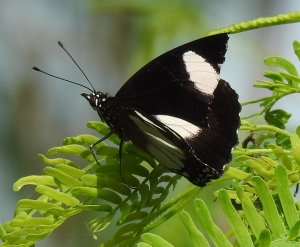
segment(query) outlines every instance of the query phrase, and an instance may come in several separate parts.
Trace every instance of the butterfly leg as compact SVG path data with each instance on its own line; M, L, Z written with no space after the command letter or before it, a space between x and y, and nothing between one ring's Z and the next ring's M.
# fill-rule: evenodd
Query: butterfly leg
M122 174L122 153L124 141L125 140L121 139L119 145L119 151L118 156L119 154L119 174L122 182L128 186L128 187L132 189L137 189L133 187L128 184Z
M119 157L119 173L122 180L124 180L124 178L122 176L122 149L124 141L121 139L119 145L119 155L118 153Z
M299 182L296 186L295 192L294 193L294 197L296 197L299 191Z
M113 134L113 132L109 132L108 134L104 136L94 143L89 146L90 151L92 154L94 158L98 165L100 165L96 157L94 147L108 138Z

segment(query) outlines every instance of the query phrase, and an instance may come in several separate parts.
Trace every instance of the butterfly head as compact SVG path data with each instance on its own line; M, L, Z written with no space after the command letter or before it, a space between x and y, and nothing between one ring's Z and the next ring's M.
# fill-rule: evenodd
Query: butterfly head
M89 102L93 109L97 111L97 109L101 108L103 104L106 100L107 99L107 95L100 92L94 92L89 94L85 93L80 94Z

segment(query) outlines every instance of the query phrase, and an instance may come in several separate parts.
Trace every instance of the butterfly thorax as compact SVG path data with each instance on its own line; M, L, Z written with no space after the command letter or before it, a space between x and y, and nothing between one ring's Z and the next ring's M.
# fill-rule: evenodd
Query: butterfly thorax
M81 94L83 97L87 99L93 109L97 112L100 117L102 121L106 123L114 133L118 135L122 140L128 140L128 139L122 126L120 126L120 120L118 119L121 111L122 106L119 105L115 103L115 98L113 97L108 96L108 95L101 92L94 92L90 94L84 94L86 93Z

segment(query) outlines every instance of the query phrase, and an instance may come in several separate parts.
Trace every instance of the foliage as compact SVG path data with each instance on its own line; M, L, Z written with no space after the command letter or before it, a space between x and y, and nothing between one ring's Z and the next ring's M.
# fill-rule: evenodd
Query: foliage
M44 155L38 156L46 165L42 175L33 175L21 178L14 184L14 190L18 191L25 186L33 186L37 197L18 201L13 219L3 223L0 227L1 246L32 246L49 235L69 218L85 211L93 213L97 216L90 221L90 227L95 238L108 227L116 225L117 229L111 239L101 246L131 246L141 237L143 241L137 246L173 246L159 236L147 232L182 210L185 204L196 198L201 188L194 186L169 200L168 195L175 186L179 177L167 171L149 156L129 143L125 144L123 150L122 167L119 166L118 149L119 138L111 136L108 144L102 142L96 149L99 159L100 167L95 161L88 147L99 138L87 134L65 139L62 146L52 148ZM233 151L234 159L232 166L227 167L224 176L217 181L230 181L230 188L214 192L222 207L230 226L230 230L225 235L213 221L205 203L199 199L194 202L197 216L203 228L201 232L188 213L183 211L181 216L195 246L210 246L202 231L207 235L216 246L232 246L229 237L237 246L296 246L299 236L299 216L297 207L290 192L290 187L299 183L300 145L300 127L295 134L284 130L290 114L280 109L273 109L274 104L281 98L292 93L298 93L300 80L296 67L283 58L273 57L265 60L266 64L282 68L283 72L267 71L264 76L269 80L263 80L254 86L272 91L271 96L243 104L260 103L262 110L242 120L240 129L250 133L242 145ZM108 127L102 123L89 122L88 127L96 131L103 137L108 131ZM268 124L260 125L245 120L249 118L253 119L263 115ZM294 42L295 52L299 58L299 42Z
M299 238L300 222L298 212L293 200L293 196L290 192L289 181L286 168L282 165L278 165L275 170L275 179L274 183L278 191L276 196L268 189L268 184L261 177L257 176L253 177L250 181L254 189L251 194L244 191L241 186L237 186L235 190L237 197L234 203L229 192L225 190L220 190L218 194L218 198L223 210L230 225L231 233L235 238L235 246L251 247L254 246L299 246ZM194 205L197 215L197 219L200 223L202 230L216 247L222 246L229 247L233 246L228 239L229 236L225 234L213 221L208 208L203 200L196 199ZM181 217L182 221L187 229L194 246L209 246L209 243L202 232L198 229L191 217L186 211L181 211ZM148 246L174 246L156 235L149 235L146 233L142 235L143 241L137 246L144 246L141 244L148 244ZM241 205L240 210L234 205ZM275 202L277 196L279 201ZM257 198L252 196L257 194ZM258 206L258 202L262 205Z

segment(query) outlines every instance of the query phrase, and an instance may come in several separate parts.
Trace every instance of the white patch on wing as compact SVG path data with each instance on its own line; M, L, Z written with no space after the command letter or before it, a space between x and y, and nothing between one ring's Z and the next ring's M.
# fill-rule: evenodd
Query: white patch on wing
M132 120L136 127L140 129L145 135L147 142L144 144L147 150L156 160L160 162L164 165L171 170L175 171L180 171L184 165L183 163L184 155L183 151L178 148L175 143L170 140L163 134L165 130L151 121L151 120L139 112L135 110L136 116L130 114L129 117Z
M183 59L186 67L186 71L189 73L190 77L189 79L194 82L195 82L197 88L201 91L207 94L212 95L214 91L217 86L220 79L220 77L216 70L211 66L212 65L199 55L192 51L188 51L183 54Z
M155 117L161 122L170 128L177 133L183 138L187 138L191 137L195 135L199 132L201 132L201 128L189 122L179 118L167 115L156 115Z

